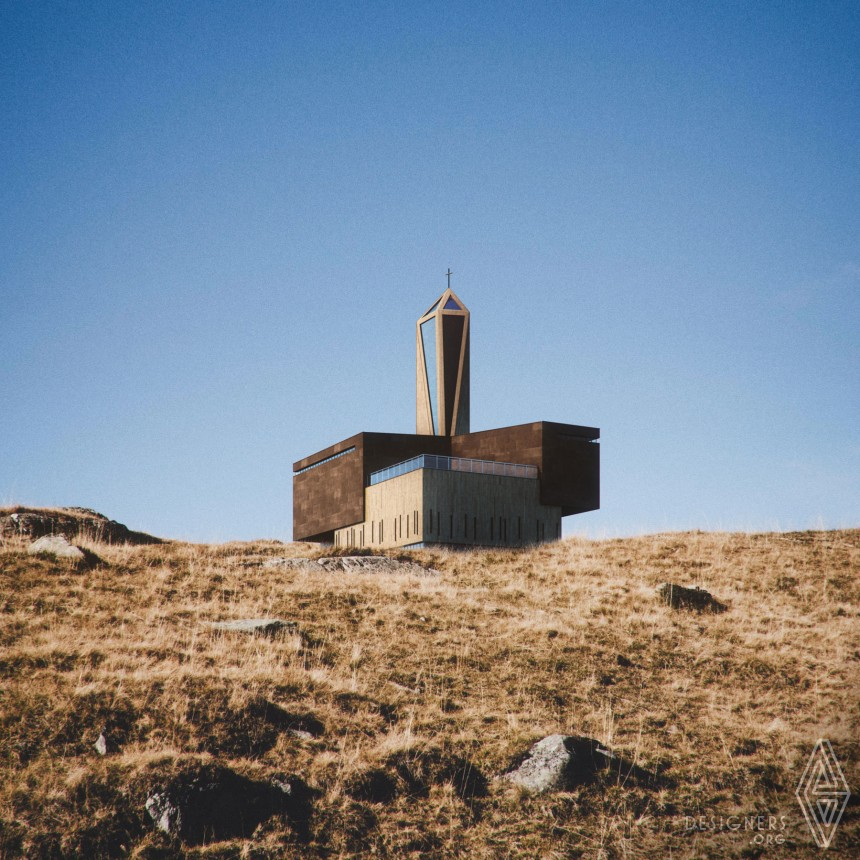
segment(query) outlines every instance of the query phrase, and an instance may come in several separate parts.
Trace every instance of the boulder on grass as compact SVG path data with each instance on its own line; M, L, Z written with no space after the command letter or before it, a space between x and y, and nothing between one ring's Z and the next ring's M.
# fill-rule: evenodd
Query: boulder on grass
M721 613L726 611L727 606L719 602L708 592L696 586L683 586L671 583L664 583L657 588L658 595L666 604L676 609L690 609L700 612L706 612Z
M565 791L593 781L601 770L614 773L621 782L631 781L641 785L655 785L659 783L655 775L616 755L596 740L584 737L555 734L538 741L528 751L502 778L534 794L539 794L549 791Z
M305 831L311 814L312 790L298 777L277 776L268 781L254 781L218 764L195 765L178 774L149 794L145 804L146 811L158 829L190 845L236 838L249 838L259 824L275 815L284 815L299 832Z
M78 547L70 544L64 535L51 535L39 538L28 546L27 553L33 555L44 555L79 563L85 561L85 553Z

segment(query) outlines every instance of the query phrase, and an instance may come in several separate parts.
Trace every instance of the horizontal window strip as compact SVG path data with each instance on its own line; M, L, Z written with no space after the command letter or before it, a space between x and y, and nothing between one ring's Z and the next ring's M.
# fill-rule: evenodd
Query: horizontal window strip
M537 479L538 475L537 467L529 465L424 454L375 472L370 475L369 484L372 486L395 477L420 469L435 469L447 471L456 471L510 477Z
M302 468L294 472L294 475L298 475L320 466L331 461L351 453L355 451L355 445L345 450L325 458L312 464Z

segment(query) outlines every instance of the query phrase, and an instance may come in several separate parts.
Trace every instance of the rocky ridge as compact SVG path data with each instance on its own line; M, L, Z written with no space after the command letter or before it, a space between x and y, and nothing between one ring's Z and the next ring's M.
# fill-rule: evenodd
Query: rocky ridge
M14 508L0 509L0 538L15 537L25 537L34 540L45 536L60 535L71 541L79 537L110 544L125 543L137 545L163 543L161 539L142 532L138 532L91 509L76 507L52 509L35 509L18 506Z

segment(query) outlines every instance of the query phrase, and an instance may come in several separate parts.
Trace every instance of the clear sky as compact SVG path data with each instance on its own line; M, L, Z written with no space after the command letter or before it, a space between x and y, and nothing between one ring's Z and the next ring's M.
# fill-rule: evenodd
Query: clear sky
M472 315L472 430L548 419L602 428L602 509L565 520L565 534L618 535L669 529L778 529L860 526L860 3L846 2L297 2L0 2L0 504L83 505L157 535L205 541L291 537L291 463L358 431L414 432L414 321L444 289L446 268Z

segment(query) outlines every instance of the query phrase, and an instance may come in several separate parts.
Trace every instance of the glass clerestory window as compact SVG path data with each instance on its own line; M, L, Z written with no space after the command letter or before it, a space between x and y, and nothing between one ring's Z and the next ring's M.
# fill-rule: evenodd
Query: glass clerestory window
M421 332L428 391L430 400L431 418L434 436L439 434L438 418L437 387L436 325L435 317L421 324Z
M462 310L462 309L453 298L449 298L444 306L443 310Z

